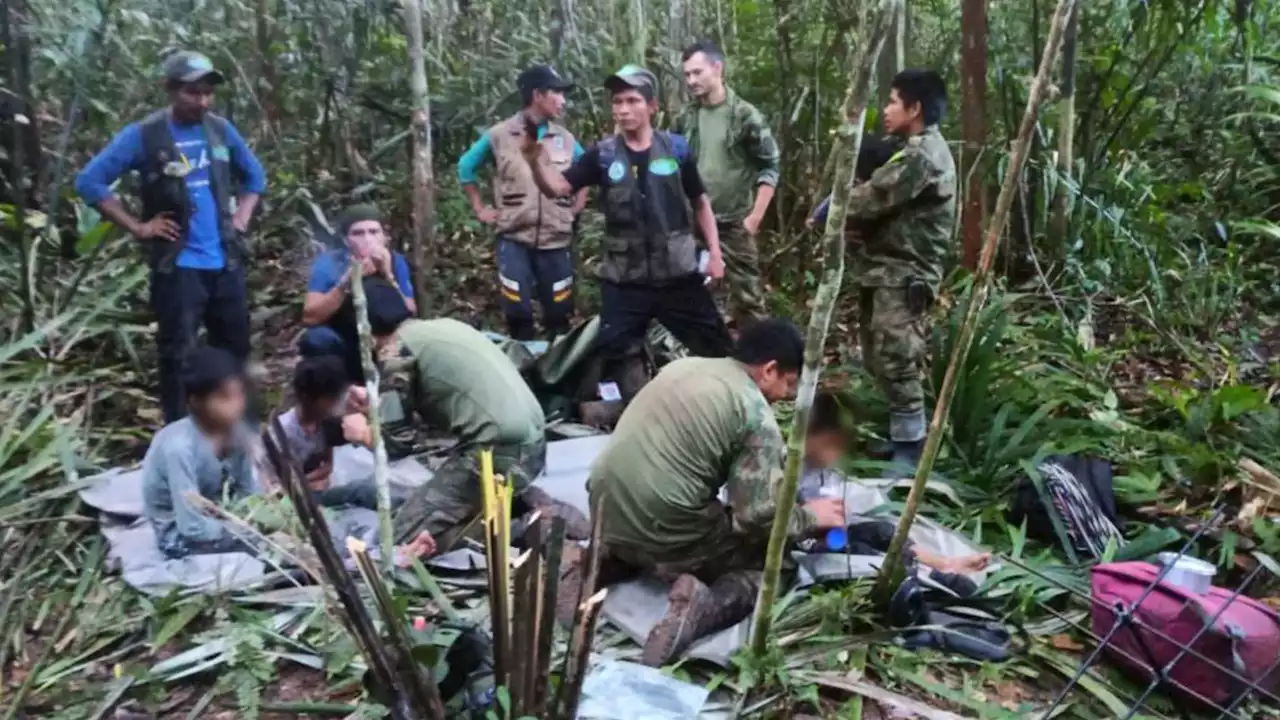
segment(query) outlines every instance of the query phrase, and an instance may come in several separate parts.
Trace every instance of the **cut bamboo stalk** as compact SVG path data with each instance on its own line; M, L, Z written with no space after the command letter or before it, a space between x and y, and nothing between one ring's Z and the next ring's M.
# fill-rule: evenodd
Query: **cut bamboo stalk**
M509 494L494 474L492 451L485 449L480 454L482 495L484 502L484 530L490 613L495 657L495 681L497 686L511 688L511 643L509 562Z
M1040 107L1050 94L1049 74L1059 52L1066 24L1076 0L1059 0L1053 17L1037 72L1032 83L1018 133L994 211L988 225L982 250L963 318L931 419L923 451L909 495L873 592L879 602L885 605L904 575L901 552L906 542L944 435L948 413L959 375L965 363L975 330L977 318L986 301L991 285L991 267L1015 197Z
M795 498L809 416L823 362L825 343L844 274L845 228L849 201L852 194L856 159L860 152L871 85L879 55L897 11L898 0L879 0L878 10L872 13L865 41L861 46L842 108L842 125L831 152L836 160L832 199L824 232L822 280L817 289L806 337L804 358L788 445L788 455L783 480L776 494L777 506L770 534L762 582L757 600L752 635L752 651L759 657L766 651L788 537L788 527Z
M555 706L562 709L558 716L564 720L572 720L576 718L580 697L598 617L608 593L608 589L602 589L580 604L577 611L574 635L569 653L566 657L565 664Z
M385 444L382 437L379 406L380 402L378 369L374 359L375 346L368 316L367 301L364 290L362 265L359 259L353 256L351 262L353 302L354 302L368 405L368 418L374 455L374 477L376 490L381 546L384 567L390 572L394 569L394 534L391 513L389 474L389 463Z
M558 599L560 573L567 521L558 516L550 519L550 529L542 543L544 572L542 578L540 634L537 639L535 653L537 673L534 683L532 704L528 713L536 717L545 717L549 693L550 671L556 624L555 616ZM547 523L545 518L539 524Z
M518 717L525 716L529 689L527 675L534 659L527 651L536 630L536 615L528 612L528 608L537 608L531 595L537 564L536 552L528 549L513 562L514 588L515 596L520 601L512 607L516 615L512 617L512 656L511 681L509 689L512 716Z

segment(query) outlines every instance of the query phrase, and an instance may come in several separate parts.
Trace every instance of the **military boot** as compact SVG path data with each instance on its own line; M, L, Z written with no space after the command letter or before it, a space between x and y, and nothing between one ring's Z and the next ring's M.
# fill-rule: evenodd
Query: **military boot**
M923 409L909 413L891 412L890 423L890 437L893 447L890 460L891 468L886 476L892 478L914 477L923 448L923 443L926 433L926 423Z
M709 587L692 575L680 575L670 591L668 608L663 617L648 635L642 651L642 664L653 667L661 667L680 657L698 640L711 634L733 626L750 615L759 589L754 578L759 574L740 571L721 576Z

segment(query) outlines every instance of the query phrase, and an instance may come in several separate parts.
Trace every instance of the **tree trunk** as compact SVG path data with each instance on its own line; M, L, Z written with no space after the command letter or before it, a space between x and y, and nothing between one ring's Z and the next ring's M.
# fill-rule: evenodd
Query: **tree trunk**
M366 295L364 291L362 266L359 260L353 256L351 262L352 277L351 281L368 403L368 415L375 463L374 470L382 561L388 572L394 571L394 543L389 484L389 462L384 441L381 434L379 384L378 369L374 361L374 342L368 316Z
M877 126L883 129L882 107L887 104L890 95L892 78L906 67L905 53L906 37L906 2L900 4L894 12L885 47L883 61L878 64L877 95L879 105Z
M20 272L19 289L22 301L20 320L20 333L29 333L35 329L35 279L37 272L34 264L36 260L27 226L28 183L27 179L28 149L38 157L41 150L38 141L34 144L29 143L29 134L34 120L30 100L29 54L30 50L26 29L25 2L17 0L4 8L0 32L10 85L14 91L0 106L5 109L11 134L8 160L10 173L9 182L13 207L12 229L14 244L19 253Z
M260 70L263 82L267 86L262 94L262 103L266 114L265 123L270 137L275 138L279 131L283 109L279 77L273 60L271 23L273 22L267 7L267 0L257 0L255 7L255 31L260 59Z
M1064 33L1062 49L1061 104L1058 133L1058 157L1057 161L1058 177L1053 204L1052 228L1053 250L1055 256L1064 251L1067 240L1069 218L1068 213L1070 186L1074 163L1073 146L1075 120L1075 61L1080 9L1078 4L1073 10Z
M986 207L985 177L983 155L987 133L986 120L987 60L988 54L986 4L984 0L963 0L961 11L962 40L961 68L962 161L961 165L962 181L967 185L962 213L963 264L972 271L976 266L982 243L982 228Z
M432 303L427 284L432 269L427 265L434 260L434 254L429 261L425 246L432 241L434 217L434 192L432 166L432 145L430 126L430 100L425 66L421 0L404 0L406 31L411 62L412 119L413 231L411 257L415 272L415 295L419 317L426 317Z
M788 526L795 497L809 416L822 366L825 342L844 274L845 226L856 158L859 154L876 63L895 15L901 7L901 0L880 0L862 43L842 109L842 124L832 150L835 161L833 194L823 238L823 275L817 290L807 334L804 361L788 445L788 455L783 482L776 495L777 507L771 531L763 579L756 607L752 639L752 649L758 656L766 650L772 624L773 606L777 596L782 564L788 537Z
M1027 157L1039 108L1049 94L1049 74L1058 54L1065 28L1076 0L1059 0L1053 19L1010 158L1009 164L983 244L971 292L968 297L964 316L935 406L921 459L896 532L886 553L885 560L874 591L874 597L884 605L902 579L904 569L901 559L901 552L906 542L943 436L947 417L959 374L964 365L975 330L976 320L986 300L991 284L991 269L1000 237L1007 222L1018 188L1021 171Z

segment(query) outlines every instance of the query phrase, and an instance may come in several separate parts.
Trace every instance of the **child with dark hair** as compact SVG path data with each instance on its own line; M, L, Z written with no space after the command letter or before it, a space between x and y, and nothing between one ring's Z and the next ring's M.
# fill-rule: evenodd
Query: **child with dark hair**
M328 489L333 465L333 447L344 444L340 413L350 386L342 358L331 356L305 357L297 364L293 380L296 405L279 417L291 455L299 463L304 479L313 490L322 492Z
M801 504L823 495L824 488L843 488L844 477L833 468L845 454L853 438L853 431L844 421L845 412L836 395L824 392L817 395L811 410L805 446L804 470L798 488L798 499ZM846 528L847 547L831 549L857 554L868 555L882 554L887 551L896 530L896 522L866 518L853 521ZM909 541L904 551L909 562L914 559L924 566L944 572L970 573L982 570L990 562L990 554L984 553L955 557L942 556Z
M206 514L189 498L194 494L221 506L259 492L251 456L251 432L243 422L246 402L245 382L240 362L226 350L204 346L188 354L180 375L190 414L164 427L154 438L143 461L144 514L153 526L160 550L172 559L194 554L253 552L254 547L223 522Z

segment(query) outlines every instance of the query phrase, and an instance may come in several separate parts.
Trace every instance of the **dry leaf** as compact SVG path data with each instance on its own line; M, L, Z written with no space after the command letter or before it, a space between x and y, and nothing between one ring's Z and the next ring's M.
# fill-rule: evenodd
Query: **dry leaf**
M1079 652L1084 650L1084 646L1070 636L1065 634L1050 636L1050 645L1054 648L1058 650L1070 652Z

